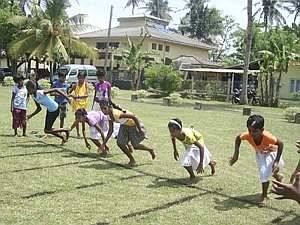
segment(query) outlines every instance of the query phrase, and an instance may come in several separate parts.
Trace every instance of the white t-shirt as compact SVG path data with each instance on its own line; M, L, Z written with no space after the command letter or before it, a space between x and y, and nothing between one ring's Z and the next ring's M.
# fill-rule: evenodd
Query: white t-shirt
M28 92L25 86L21 87L23 88L18 88L18 85L14 86L12 93L13 92L15 95L15 97L13 101L13 107L17 109L27 110L27 100Z

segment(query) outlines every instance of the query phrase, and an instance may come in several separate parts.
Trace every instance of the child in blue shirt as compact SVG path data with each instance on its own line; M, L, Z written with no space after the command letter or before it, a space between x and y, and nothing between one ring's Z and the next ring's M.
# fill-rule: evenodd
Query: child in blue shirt
M60 126L60 128L63 128L64 126L64 121L66 117L67 113L67 106L68 102L66 98L56 93L50 94L54 96L55 96L55 102L57 102L59 107ZM61 71L59 71L58 74L58 80L53 83L52 88L55 88L60 90L64 93L67 94L69 87L69 86L66 82L66 74Z

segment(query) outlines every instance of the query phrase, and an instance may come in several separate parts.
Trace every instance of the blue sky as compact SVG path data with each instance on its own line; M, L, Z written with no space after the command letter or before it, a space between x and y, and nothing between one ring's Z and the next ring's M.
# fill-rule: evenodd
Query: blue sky
M114 5L113 22L113 26L118 26L117 18L119 17L131 15L131 8L125 8L127 0L77 0L79 4L75 0L71 0L72 7L68 9L68 14L71 16L75 14L81 13L88 14L87 22L103 29L108 27L110 7L110 5ZM245 9L247 4L247 0L210 0L209 5L215 7L221 11L225 15L229 15L233 17L238 24L245 29L247 21L247 13ZM184 16L187 10L181 10L186 4L184 0L169 0L169 6L178 12L170 13L173 19L170 23L172 27L176 27L177 24L179 24L180 18ZM144 9L137 9L135 14L140 14L144 13ZM288 19L290 22L292 19L292 15ZM259 0L254 0L255 3Z

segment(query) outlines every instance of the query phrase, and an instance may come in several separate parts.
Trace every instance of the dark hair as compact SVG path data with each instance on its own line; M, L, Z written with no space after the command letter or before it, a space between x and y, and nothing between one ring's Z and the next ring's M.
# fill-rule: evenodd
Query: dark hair
M86 77L86 73L81 71L80 71L77 76L78 77L80 77L81 76L85 78Z
M101 108L101 106L113 108L121 111L124 113L126 113L126 110L121 107L122 106L117 105L111 101L107 100L100 100L99 104L100 106Z
M24 80L24 77L21 75L17 75L13 77L14 82L17 83L22 80Z
M37 82L33 81L34 80L29 80L26 84L26 88L28 89L32 88L36 90L38 89Z
M96 72L97 77L105 77L106 75L105 71L99 70L97 70L97 74Z
M168 128L180 129L181 131L182 127L182 121L181 120L177 118L174 118L170 120L168 124ZM176 121L178 124L177 124L171 121ZM180 126L177 125L179 124Z
M255 129L263 129L264 127L264 118L260 115L252 115L248 118L247 122L247 126L248 128L251 127Z
M58 70L58 77L66 77L66 73L60 70L59 72Z
M80 108L76 110L75 114L75 118L78 118L80 116L86 116L87 114L87 113L86 109L82 108Z

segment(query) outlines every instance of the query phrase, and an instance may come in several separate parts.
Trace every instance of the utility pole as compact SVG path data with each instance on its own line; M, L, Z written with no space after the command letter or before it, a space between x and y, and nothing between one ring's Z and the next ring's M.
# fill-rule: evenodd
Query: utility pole
M105 56L104 69L105 73L107 73L107 69L108 55L108 50L110 43L111 30L111 26L113 11L113 5L111 5L110 16L109 25L107 39L105 52Z

